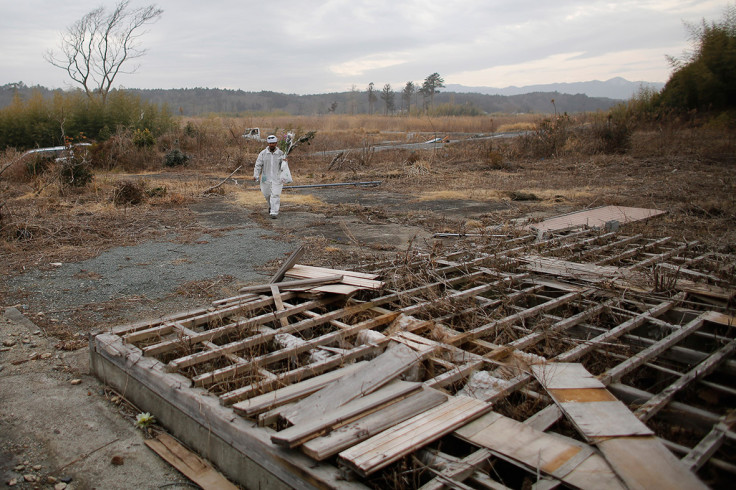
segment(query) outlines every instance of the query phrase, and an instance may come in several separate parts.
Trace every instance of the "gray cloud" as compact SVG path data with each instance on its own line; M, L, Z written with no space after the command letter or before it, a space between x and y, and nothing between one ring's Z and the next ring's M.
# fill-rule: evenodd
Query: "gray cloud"
M118 81L122 86L146 88L217 87L254 91L265 90L294 93L318 93L349 90L352 85L362 90L372 80L378 87L390 82L397 89L409 80L420 81L432 72L439 72L447 83L500 86L601 79L622 76L634 80L665 81L670 74L664 55L679 55L687 45L687 34L682 21L719 20L726 3L719 1L684 1L662 0L609 2L561 0L554 3L528 0L474 1L467 0L349 1L298 2L289 0L279 2L164 0L154 3L165 10L160 20L150 26L140 41L148 51L136 74L120 76ZM55 1L23 1L5 7L1 22L0 84L18 81L55 87L69 86L65 73L42 60L45 50L57 47L61 31L96 6L86 1L68 0L61 9ZM148 3L132 0L133 8Z

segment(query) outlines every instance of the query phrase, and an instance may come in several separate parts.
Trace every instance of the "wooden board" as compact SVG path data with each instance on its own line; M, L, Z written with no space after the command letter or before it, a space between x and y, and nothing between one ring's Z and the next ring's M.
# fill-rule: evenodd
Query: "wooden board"
M420 383L395 380L378 390L327 411L320 416L313 419L304 421L281 431L271 436L271 441L275 444L291 448L298 446L325 433L334 427L338 427L356 419L362 414L406 397L409 393L420 388Z
M362 476L367 476L381 469L404 456L449 433L487 412L491 410L491 405L472 398L455 396L445 403L412 418L363 442L344 451L339 454L340 459Z
M165 433L157 435L156 439L148 439L144 441L147 446L182 473L193 482L205 489L237 490L239 488L234 485L218 472L207 462L192 452L169 435Z
M663 445L655 437L629 437L623 438L600 439L596 443L608 462L622 478L629 488L644 489L660 488L665 489L704 489L708 487L702 482Z
M602 488L621 489L625 488L605 460L588 445L572 439L543 432L532 427L496 413L489 413L455 431L460 438L490 450L494 453L513 460L530 471L541 471L575 487L595 489ZM594 467L595 474L590 473Z
M328 269L297 264L286 272L286 277L301 279L319 278L337 275L343 275L341 283L345 285L377 290L383 286L383 282L375 280L375 275L332 269Z
M646 219L666 213L663 210L640 208L617 206L604 206L598 208L557 216L529 226L526 228L541 232L562 231L583 227L596 228L603 228L607 222L613 221L617 221L622 224Z
M319 461L323 460L348 448L410 418L447 401L448 396L434 389L426 388L418 392L342 427L336 429L328 434L309 441L302 446L302 450L311 457Z
M360 361L342 368L322 374L250 399L239 402L233 405L233 409L237 412L246 416L250 417L279 406L296 401L311 394L337 379L365 366L368 361Z
M548 389L547 391L566 416L587 440L596 444L605 458L628 488L670 488L674 489L705 488L704 484L679 461L672 454L640 420L621 402L617 400L611 401L606 399L613 397L607 389L597 388L579 388L575 389ZM590 374L581 364L576 370L583 378L580 383L585 383ZM575 392L577 401L563 401L561 395L570 400L569 392ZM541 376L536 379L546 388L546 379ZM545 370L536 370L534 374L544 374Z
M595 437L615 437L645 435L653 435L652 431L637 418L633 414L626 405L619 401L596 401L594 402L568 402L559 404L561 409L585 437L591 439Z
M393 344L383 353L369 362L365 368L343 377L319 391L295 404L291 409L282 414L285 419L295 425L301 422L319 417L328 410L338 407L352 400L376 390L393 379L413 365L421 361L424 355L428 355L429 351L421 354L402 344Z
M536 378L545 380L543 384L547 389L568 389L591 388L606 388L601 382L591 374L579 363L555 363L538 364L531 367Z

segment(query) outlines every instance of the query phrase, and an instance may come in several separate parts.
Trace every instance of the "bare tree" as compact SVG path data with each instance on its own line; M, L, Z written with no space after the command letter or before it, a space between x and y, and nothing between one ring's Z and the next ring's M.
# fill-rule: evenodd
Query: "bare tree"
M45 59L54 66L66 70L71 79L82 86L89 97L99 96L104 103L118 73L134 73L139 66L131 66L127 72L122 69L124 64L145 54L145 50L140 48L139 38L146 32L141 30L144 25L156 21L163 11L154 5L128 10L129 0L123 0L116 5L113 11L108 14L102 6L91 11L67 29L60 42L61 53L57 54L50 50L45 54Z

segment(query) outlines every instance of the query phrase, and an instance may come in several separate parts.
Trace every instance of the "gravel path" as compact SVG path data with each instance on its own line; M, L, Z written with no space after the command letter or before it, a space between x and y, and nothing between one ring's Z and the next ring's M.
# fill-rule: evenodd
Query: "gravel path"
M231 276L224 283L230 283L230 289L246 284L268 280L268 275L257 271L270 261L284 259L296 247L280 238L276 232L258 227L253 221L248 220L235 229L214 232L200 236L192 243L175 242L172 238L111 249L94 258L80 262L60 264L44 270L35 269L6 280L7 289L22 301L18 308L26 314L35 315L39 312L53 316L61 322L69 321L75 311L84 310L95 316L102 308L96 305L104 303L108 321L120 323L145 318L151 318L189 308L207 306L209 301L198 298L195 290L192 295L181 294L181 286L198 281L215 281L223 276ZM133 301L144 306L131 307ZM100 315L98 321L106 318Z

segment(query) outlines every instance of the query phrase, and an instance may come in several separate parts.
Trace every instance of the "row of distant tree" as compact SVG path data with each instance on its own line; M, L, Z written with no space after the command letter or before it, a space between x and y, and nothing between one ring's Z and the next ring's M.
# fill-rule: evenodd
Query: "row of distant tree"
M441 88L445 88L444 79L436 72L426 77L422 85L418 87L413 81L407 81L401 93L401 112L410 112L413 100L417 103L415 97L419 94L422 98L422 110L426 111L433 107L435 95L439 93ZM380 97L384 104L384 115L393 114L396 110L396 93L388 82L386 83L380 93ZM375 109L375 104L377 100L376 91L374 83L370 82L366 90L368 100L369 114L373 114ZM337 107L334 105L330 109L333 113Z

